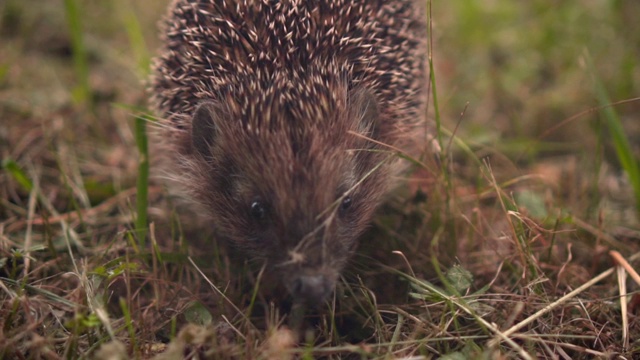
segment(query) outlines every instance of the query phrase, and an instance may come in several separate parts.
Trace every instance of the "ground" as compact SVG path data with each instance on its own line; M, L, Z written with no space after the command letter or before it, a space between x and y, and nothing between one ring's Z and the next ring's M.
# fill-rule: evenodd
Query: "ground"
M264 295L271 281L261 276L259 264L244 260L216 239L216 234L167 191L161 179L145 177L148 158L153 172L156 159L146 152L146 133L155 126L145 89L150 59L158 51L157 23L168 1L150 0L85 1L51 0L32 6L22 0L6 0L0 3L0 359L70 358L125 359L132 357L165 359L194 358L526 358L640 358L640 278L633 274L640 262L640 26L639 2L614 0L567 2L545 0L424 2L430 8L433 80L428 111L443 152L419 159L379 211L332 300L316 311L296 312Z

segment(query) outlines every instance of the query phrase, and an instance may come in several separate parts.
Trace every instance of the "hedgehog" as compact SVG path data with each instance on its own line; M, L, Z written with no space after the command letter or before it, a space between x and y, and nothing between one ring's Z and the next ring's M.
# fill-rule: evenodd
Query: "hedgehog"
M173 0L163 21L162 50L155 60L150 89L153 108L161 118L159 135L171 154L169 169L172 178L224 238L251 258L264 259L267 269L281 281L294 301L315 304L325 300L332 293L344 267L356 249L358 238L371 222L375 210L404 167L396 152L415 148L417 130L425 119L427 91L426 30L423 7L413 0Z

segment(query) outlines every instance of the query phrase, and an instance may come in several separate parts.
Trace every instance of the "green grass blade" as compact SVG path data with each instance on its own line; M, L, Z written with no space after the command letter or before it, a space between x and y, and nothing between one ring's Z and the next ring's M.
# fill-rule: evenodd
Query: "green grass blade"
M140 250L144 249L147 230L147 216L148 194L149 163L148 140L146 130L146 122L149 120L142 116L138 116L135 120L135 137L140 157L138 167L137 190L137 194L136 209L137 215L135 227L139 242Z
M144 39L139 20L132 8L130 0L120 1L122 12L122 19L130 44L138 65L138 70L140 74L147 75L150 70L151 59Z
M621 121L610 100L606 89L603 84L597 76L595 69L588 54L586 56L588 67L593 78L595 94L599 103L604 121L611 135L616 154L621 166L627 174L635 195L636 205L636 215L640 217L640 161L635 157Z
M124 322L129 335L129 341L131 342L131 346L134 351L136 360L140 358L138 349L136 336L136 332L133 325L133 321L126 300L123 298L119 298L119 304L121 309L124 316Z
M9 64L5 64L4 63L0 64L0 87L4 83L6 79L10 69Z
M30 192L33 188L33 184L29 178L26 174L18 165L14 160L10 159L5 159L2 163L2 168L10 174L14 179L26 192Z
M429 63L429 77L431 88L431 94L433 98L434 113L436 126L437 140L441 150L442 151L446 150L445 149L442 138L441 125L441 117L438 102L436 82L434 65L433 58L433 41L431 37L432 33L432 17L431 13L432 7L432 2L429 0L427 4L428 8L428 18L429 40L428 65Z
M64 305L72 309L73 309L82 305L68 300L54 293L47 290L18 281L4 277L0 277L0 281L6 284L19 288L26 290L29 294L33 294L42 296L50 301Z
M75 99L81 103L91 100L89 81L89 69L86 49L83 40L83 31L82 27L80 6L77 0L65 0L65 10L69 32L71 37L73 58L78 85L74 92Z

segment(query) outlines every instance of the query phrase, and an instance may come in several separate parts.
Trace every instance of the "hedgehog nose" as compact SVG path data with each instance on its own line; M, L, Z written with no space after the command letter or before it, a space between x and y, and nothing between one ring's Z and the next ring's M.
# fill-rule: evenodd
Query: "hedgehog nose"
M294 300L301 300L308 304L316 305L323 301L331 292L333 287L327 277L322 275L300 275L292 280L289 287L289 290Z

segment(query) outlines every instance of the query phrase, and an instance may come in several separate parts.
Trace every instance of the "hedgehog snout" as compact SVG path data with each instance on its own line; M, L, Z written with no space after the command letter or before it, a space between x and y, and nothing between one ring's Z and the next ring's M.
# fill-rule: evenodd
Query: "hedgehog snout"
M330 295L334 288L334 281L330 279L326 276L321 274L312 274L310 275L302 274L293 277L287 285L287 287L293 299L311 305L317 305L326 299Z

